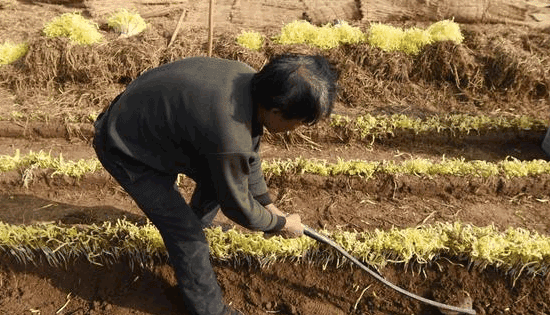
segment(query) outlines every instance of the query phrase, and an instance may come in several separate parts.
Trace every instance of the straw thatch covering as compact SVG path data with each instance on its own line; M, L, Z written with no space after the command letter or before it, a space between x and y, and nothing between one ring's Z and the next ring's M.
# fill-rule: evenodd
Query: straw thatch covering
M259 70L271 56L287 53L320 54L330 59L337 67L340 73L340 101L348 106L387 110L393 106L406 108L409 102L431 107L434 111L470 108L475 110L480 102L493 102L495 107L504 102L511 104L515 100L536 103L549 98L550 76L550 59L547 54L550 44L547 34L540 32L533 33L528 30L515 29L512 36L505 28L492 27L485 29L478 25L474 28L464 29L465 40L461 45L450 42L440 42L428 45L416 56L398 52L386 52L366 44L351 44L325 50L303 44L297 45L276 45L272 39L274 33L264 32L265 43L259 51L250 50L237 44L235 39L239 32L220 31L214 38L213 56L223 58L239 60ZM105 34L105 42L88 46L77 46L62 38L53 39L37 36L29 40L29 51L25 57L14 63L0 68L0 86L14 96L22 106L54 100L59 105L102 108L118 91L144 71L168 62L189 56L206 55L206 39L204 29L185 28L169 47L170 34L166 35L163 27L152 25L141 34L130 38L119 38L114 34Z
M540 59L521 49L519 49L508 40L504 39L497 39L491 43L494 53L487 58L487 63L486 80L489 88L495 89L537 98L545 98L549 96L550 80L550 75L548 72L548 64L544 65Z
M362 14L360 8L360 1L352 0L304 0L303 2L305 5L304 18L313 24L320 25L334 22L336 20L350 21L361 20L362 18Z
M415 63L415 67L416 71L413 75L416 80L423 80L438 83L449 82L455 85L459 89L477 90L483 87L483 74L480 65L475 58L474 52L463 45L458 45L450 41L444 41L435 43L426 47L418 57Z
M438 21L444 19L453 19L457 22L462 23L506 23L536 26L547 27L550 22L550 10L548 7L548 3L544 4L533 3L523 0L429 0L425 1L411 0L361 0L361 10L364 21L392 21L413 20Z

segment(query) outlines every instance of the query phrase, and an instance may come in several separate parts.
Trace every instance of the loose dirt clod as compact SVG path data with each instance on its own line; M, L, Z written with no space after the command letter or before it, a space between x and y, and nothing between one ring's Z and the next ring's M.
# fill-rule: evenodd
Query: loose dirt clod
M311 300L305 303L304 304L304 309L311 310L311 314L322 315L344 315L345 313L339 308L330 303L321 301L315 301Z
M464 295L460 300L459 304L455 306L462 308L468 309L472 309L473 303L473 302L472 298L468 295ZM459 315L464 314L454 311L452 311L443 309L439 309L441 313L443 313L445 315Z

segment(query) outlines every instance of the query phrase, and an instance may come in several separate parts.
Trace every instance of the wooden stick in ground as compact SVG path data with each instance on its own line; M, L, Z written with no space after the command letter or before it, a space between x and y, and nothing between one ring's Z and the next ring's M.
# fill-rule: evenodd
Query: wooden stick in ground
M212 53L213 30L213 14L214 0L210 0L209 9L209 26L208 45L208 56L211 57Z
M179 30L180 29L187 11L184 7L182 14L181 14L175 29L173 33L170 41L168 45L169 48L174 41L177 36L177 34Z

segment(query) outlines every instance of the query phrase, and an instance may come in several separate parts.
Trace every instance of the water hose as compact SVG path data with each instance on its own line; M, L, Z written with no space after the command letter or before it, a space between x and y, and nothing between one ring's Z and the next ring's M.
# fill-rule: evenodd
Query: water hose
M367 272L377 280L396 291L408 297L438 308L442 310L450 311L453 314L468 314L475 315L476 311L470 308L464 308L452 306L427 299L405 290L384 279L384 278L364 265L358 260L352 256L335 242L305 225L304 226L304 234L322 243L324 243L334 248L344 256L349 259L358 266Z

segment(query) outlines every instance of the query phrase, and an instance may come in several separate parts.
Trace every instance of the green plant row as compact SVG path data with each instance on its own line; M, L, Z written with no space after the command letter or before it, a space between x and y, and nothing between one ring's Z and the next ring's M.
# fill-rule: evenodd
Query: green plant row
M423 47L438 41L452 41L458 44L462 43L464 38L461 32L458 24L450 20L444 20L432 24L426 29L414 27L406 29L378 23L373 24L369 31L368 40L369 44L388 52L395 51L401 51L405 53L414 55L419 54Z
M54 18L45 24L42 31L45 36L50 37L65 37L70 39L73 43L81 45L89 45L103 41L103 36L99 31L99 26L91 20L87 19L78 13L66 13ZM130 12L125 9L120 9L108 16L107 25L123 37L127 37L136 35L142 32L148 26L139 14ZM12 63L25 55L29 48L27 43L21 43L15 44L8 42L0 44L0 65Z
M264 161L262 167L265 174L277 176L295 174L312 174L324 176L330 176L343 175L370 178L377 173L411 175L435 176L442 175L488 177L492 176L521 177L550 174L550 162L543 160L522 161L511 158L495 163L480 160L468 161L456 158L446 159L436 162L421 158L407 160L397 163L393 161L386 161L340 160L334 164L324 160L299 158L293 159ZM92 173L101 169L101 164L96 158L82 159L75 161L65 161L61 155L54 157L50 154L41 151L37 153L33 152L23 156L17 150L14 156L0 155L0 172L15 170L42 169L49 169L53 170L52 176L60 174L79 178L88 173Z
M89 124L94 122L99 114L100 110L83 109L79 111L76 110L57 113L48 112L41 110L35 110L31 112L11 111L4 116L0 115L0 120L10 121L41 122L51 122L55 119L55 123L74 123Z
M541 131L545 131L548 127L550 123L546 120L523 116L509 118L505 117L490 117L482 115L476 116L458 114L443 116L431 116L425 119L415 118L401 114L387 115L377 115L365 114L353 119L349 117L340 115L331 115L330 125L335 128L342 128L348 132L356 133L360 138L364 138L369 135L392 134L394 131L401 130L411 131L417 134L425 132L435 132L450 131L454 133L468 134L471 132L482 132L509 129L519 131L526 130Z
M434 23L426 29L422 29L414 27L406 30L394 26L377 23L372 24L366 33L362 32L360 28L351 26L345 21L340 21L334 25L328 24L321 26L315 26L304 20L297 20L283 26L280 33L272 38L276 44L288 45L295 44L306 44L324 49L330 49L343 44L356 44L367 43L372 46L377 47L385 51L400 51L410 54L418 54L424 46L431 44L437 41L445 41L449 40L459 44L464 40L458 24L450 20L445 20ZM249 49L258 50L262 48L264 42L262 34L252 31L245 31L235 38L238 44Z
M471 265L483 269L490 265L515 276L524 273L536 275L547 273L550 260L550 237L520 228L509 228L502 233L493 226L480 227L459 223L437 223L439 224L402 229L378 230L365 232L321 231L334 240L353 256L371 265L382 267L390 263L429 263L443 257L468 260ZM166 251L159 233L150 223L140 227L123 219L115 223L105 222L101 225L77 226L64 227L53 224L45 224L24 226L0 223L0 251L22 264L39 264L45 261L54 266L65 266L77 259L84 258L95 264L106 265L125 260L129 261L131 266L147 267L159 262L166 262ZM220 227L205 229L212 257L219 260L237 262L257 262L264 265L286 260L313 262L324 265L335 262L340 265L341 259L331 248L305 236L294 239L286 239L279 236L265 237L262 232L244 233L234 229L223 231Z
M65 161L61 153L57 158L50 154L42 151L36 153L32 151L25 155L20 155L20 150L16 150L15 156L4 155L0 155L0 172L5 172L14 170L37 169L49 169L53 170L52 176L57 175L65 175L79 178L88 173L96 172L102 168L101 163L95 158L85 159L81 159L77 161Z
M324 176L334 176L339 175L358 176L369 178L378 173L401 175L412 175L435 176L441 175L487 177L499 175L509 177L520 177L550 174L550 162L542 160L522 161L511 158L495 163L480 160L470 161L455 158L451 159L443 159L439 162L435 162L425 159L412 159L397 163L393 161L370 161L354 160L348 161L340 160L334 164L323 160L305 159L300 157L293 160L289 159L285 160L263 161L264 173L276 175L291 174L314 174Z
M385 115L376 115L366 114L353 118L344 115L332 114L329 120L330 127L347 133L353 137L362 139L368 136L376 136L388 134L393 134L396 130L409 131L417 134L421 133L449 131L456 134L469 134L473 132L481 133L491 131L498 131L506 129L517 131L530 131L545 132L550 125L550 120L534 118L529 116L505 117L492 117L481 115L452 114L443 116L435 115L422 119L401 114ZM12 111L10 117L0 118L19 121L33 120L48 121L47 113L33 113L29 115L20 112ZM92 112L78 117L65 117L66 122L85 123L94 122L98 113Z

